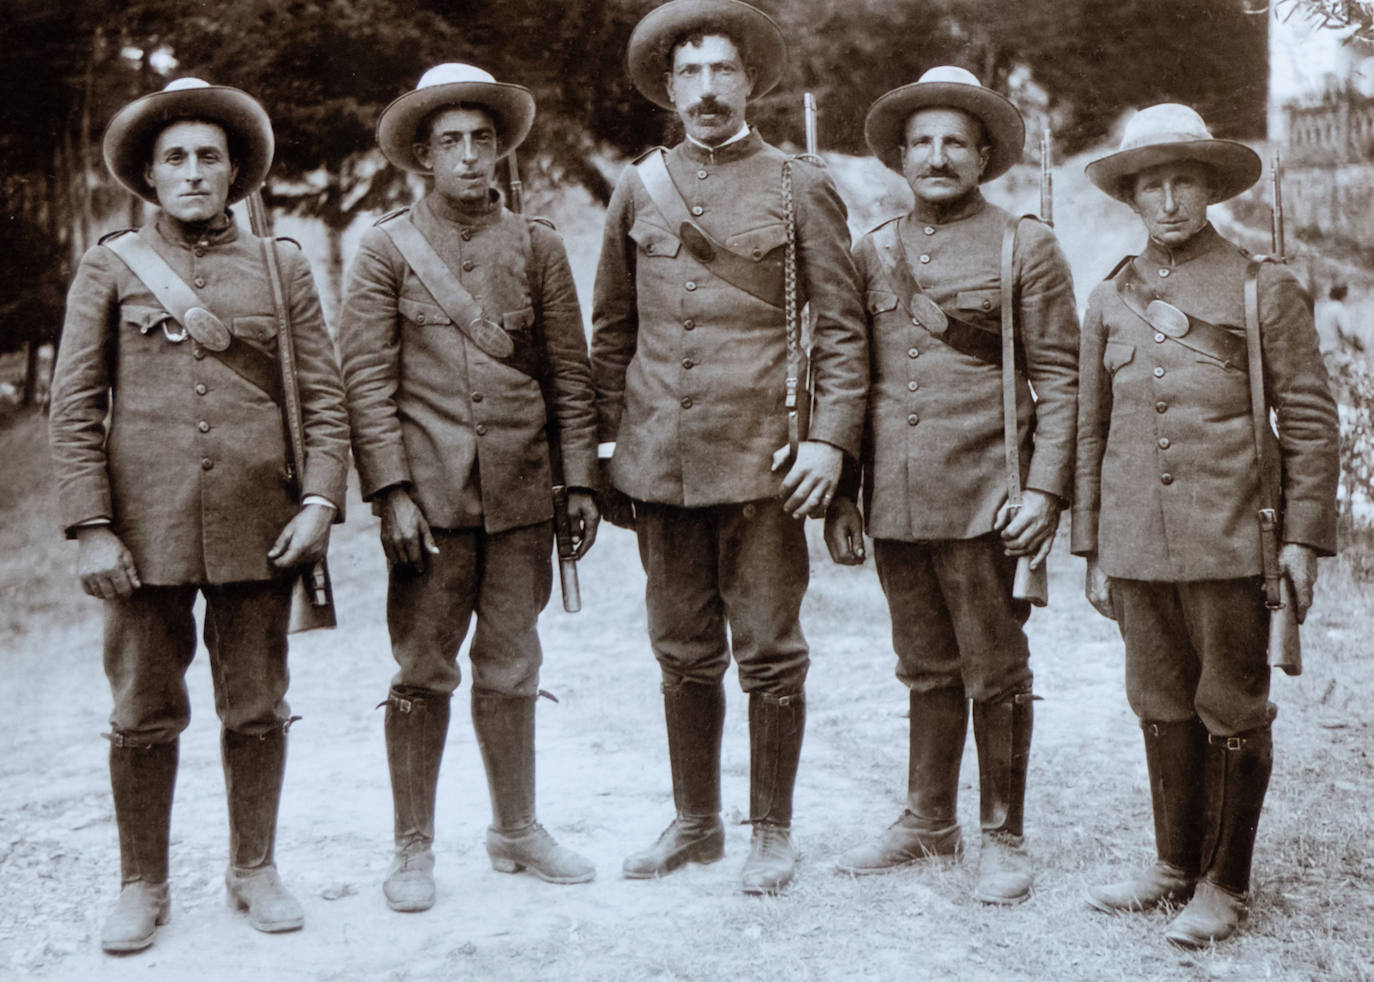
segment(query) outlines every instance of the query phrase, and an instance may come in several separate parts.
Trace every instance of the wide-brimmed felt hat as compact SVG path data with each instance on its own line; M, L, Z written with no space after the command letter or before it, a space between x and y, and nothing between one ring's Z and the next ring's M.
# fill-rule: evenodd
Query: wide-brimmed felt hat
M953 66L939 66L926 71L917 81L894 89L879 97L870 108L865 120L865 138L874 155L891 170L902 173L901 154L907 122L915 111L925 108L949 108L961 110L977 118L983 125L990 143L990 157L979 181L989 181L1001 175L1021 158L1025 139L1025 124L1020 112L1007 98L981 85L972 72Z
M758 98L779 84L786 63L787 47L780 28L768 15L742 0L672 0L643 16L632 32L627 47L627 69L633 84L650 101L663 108L674 108L667 92L664 76L671 68L671 44L682 36L702 29L726 33L747 51L747 67L755 72L751 98Z
M253 192L265 180L274 155L274 137L268 115L258 101L238 88L212 85L200 79L188 77L172 81L162 90L138 98L118 111L107 126L103 140L103 155L107 167L115 178L132 193L156 205L157 196L144 177L157 137L169 125L180 120L195 119L216 123L225 129L231 157L238 170L227 197L230 204Z
M1086 164L1085 173L1096 186L1111 196L1130 203L1132 198L1126 179L1148 168L1172 161L1193 160L1210 166L1218 178L1212 197L1213 203L1228 199L1244 191L1259 180L1262 170L1261 158L1249 147L1239 142L1214 138L1200 115L1190 107L1180 104L1162 103L1140 110L1126 123L1119 150Z
M434 110L458 104L480 106L490 113L497 128L498 157L504 157L519 146L528 136L535 114L535 101L529 90L521 85L497 82L491 74L476 66L460 63L444 63L431 68L422 75L415 90L398 97L383 110L377 125L377 141L385 157L396 166L415 173L428 174L432 170L421 165L414 153L414 144L423 141L416 132L420 124Z

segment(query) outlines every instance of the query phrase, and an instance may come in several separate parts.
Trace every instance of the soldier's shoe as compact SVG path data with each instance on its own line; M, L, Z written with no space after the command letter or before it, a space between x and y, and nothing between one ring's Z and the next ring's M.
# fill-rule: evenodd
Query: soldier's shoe
M1205 878L1199 881L1192 898L1185 908L1171 921L1165 933L1167 940L1180 948L1197 949L1229 937L1237 931L1248 917L1248 899L1246 895L1234 893Z
M634 853L625 859L622 866L623 877L633 879L648 879L666 875L689 863L712 864L724 857L724 825L718 814L702 817L677 816L649 849Z
M748 895L776 895L786 888L795 875L796 859L791 843L789 827L756 821L753 827L750 852L741 874L741 890Z
M170 903L167 883L152 883L134 881L124 885L116 902L102 928L101 948L108 953L127 953L144 949L152 944L157 927L166 924L170 919Z
M387 905L393 910L400 912L417 912L426 910L433 906L436 898L436 890L433 872L435 862L430 843L422 839L415 839L398 848L383 886Z
M1196 878L1169 863L1159 860L1142 872L1126 880L1091 888L1086 900L1088 905L1095 910L1107 913L1146 911L1167 904L1183 904L1193 895Z
M545 881L558 884L577 884L591 881L595 875L595 867L589 860L577 853L560 845L538 822L520 831L509 834L489 826L486 836L486 847L493 869L499 872L514 873L527 869Z
M975 898L987 904L1012 905L1023 902L1030 897L1034 879L1030 859L1025 849L1023 836L1011 834L1001 830L990 830L982 833L978 880L973 891Z
M962 833L957 822L950 824L936 823L923 819L908 810L879 837L845 852L836 862L836 869L840 872L858 876L887 873L931 858L958 856L962 851Z
M268 933L279 933L300 929L304 923L304 914L301 906L282 884L275 865L249 869L230 867L226 873L227 905L233 910L247 912L250 922L255 929Z

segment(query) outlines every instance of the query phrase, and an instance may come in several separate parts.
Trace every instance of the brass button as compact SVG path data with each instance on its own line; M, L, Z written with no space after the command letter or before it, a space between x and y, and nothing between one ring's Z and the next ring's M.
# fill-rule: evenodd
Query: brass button
M927 264L931 261L931 257L927 254L923 254L919 257L919 261L924 264Z
M991 300L984 299L981 303L982 309L986 311L991 309Z
M919 416L914 413L908 415L907 419L908 425L914 426L918 424L919 420Z
M688 281L684 284L687 291L693 291L697 288L697 284L693 281Z
M916 358L919 354L919 350L914 347L908 348L907 354L909 358Z
M208 471L212 469L214 465L213 460L207 457L201 459L201 466L203 470Z
M1156 378L1160 378L1164 376L1165 372L1164 367L1157 367L1153 369L1153 373Z
M475 431L478 436L486 435L487 430L484 424L479 424L475 427Z
M687 409L692 408L693 404L693 400L689 397L683 397L680 402L682 408Z
M702 206L698 205L694 205L691 209L691 213L695 216L699 216L703 214L704 210Z
M913 392L918 390L919 386L918 382L912 380L907 383L908 389Z
M463 241L469 241L471 238L471 231L467 229L463 229L460 233L460 235Z
M911 316L911 323L916 326L923 326L919 318L915 316Z
M205 351L197 344L192 350L193 357L198 360L205 358Z
M935 234L935 228L931 226L927 225L924 229L924 234L929 235Z
M763 253L761 249L755 247L752 251L752 258L756 260L756 261L762 258Z
M202 277L196 277L193 282L196 287L200 288L206 286L206 280Z
M1154 336L1154 341L1157 343L1161 343L1165 341L1165 335L1161 333L1156 333Z
M655 251L655 247L653 243L649 243L645 248L646 254L653 255Z
M1163 401L1157 401L1154 408L1156 412L1162 414L1166 412L1168 407L1167 403Z
M695 321L690 318L683 321L683 325L684 329L689 331L694 329L695 325Z
M420 313L417 317L417 323L424 325L426 321L426 314Z
M1167 437L1163 437L1158 440L1158 446L1162 449L1167 449L1171 446L1171 442Z
M1165 472L1160 476L1161 483L1167 486L1168 485L1172 484L1174 479L1172 473Z
M1167 268L1160 268L1158 275L1161 277L1168 277L1170 274L1170 270Z
M688 358L682 358L681 364L684 369L691 369L695 364L692 359Z
M482 402L484 397L482 393L478 392L474 392L472 395L472 401L478 403Z
M474 268L474 264L472 260L465 260L462 264L462 270L466 272L470 272Z
M205 250L203 246L197 245L193 250L194 256L201 257L205 254Z
M196 393L202 396L206 394L207 390L206 386L202 383L197 383L194 388Z
M210 429L210 424L206 421L203 420L198 423L198 428L201 433L207 433Z
M708 172L704 169L697 169L696 175L698 179L706 179L708 176Z

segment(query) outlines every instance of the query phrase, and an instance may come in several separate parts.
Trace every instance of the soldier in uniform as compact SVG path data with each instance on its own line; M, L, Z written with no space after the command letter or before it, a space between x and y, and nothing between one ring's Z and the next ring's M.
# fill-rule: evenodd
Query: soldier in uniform
M536 621L551 594L552 500L546 412L552 412L561 440L570 511L581 554L592 545L599 517L594 499L595 415L581 314L562 240L549 222L507 211L493 182L497 163L525 140L536 112L531 93L467 64L442 64L426 72L416 88L388 105L378 122L378 141L386 158L401 169L433 177L433 189L412 208L388 215L365 234L349 277L340 323L339 340L361 492L381 517L381 540L389 568L387 618L397 670L386 701L385 733L395 810L395 858L383 888L389 906L398 911L424 911L435 902L432 847L437 779L449 721L451 696L460 682L457 656L473 616L471 715L489 784L493 818L485 843L495 870L528 870L551 883L582 883L595 876L591 862L558 844L535 819L535 708L542 655ZM551 408L541 393L540 374L548 375Z
M293 330L306 449L303 472L293 475L285 439L276 351L278 324L260 239L242 232L226 206L260 186L273 160L273 134L263 107L242 91L185 78L125 106L112 120L104 137L104 161L122 185L160 208L154 220L138 230L109 235L83 256L69 294L51 406L51 444L64 528L79 544L79 570L84 591L104 600L104 666L112 688L110 768L120 845L123 889L101 935L104 950L121 953L147 947L168 916L168 835L180 734L190 721L184 676L197 648L192 606L198 592L206 600L204 638L211 661L229 807L230 863L226 877L229 901L263 931L288 931L303 925L302 908L281 884L272 858L289 717L286 637L294 571L320 558L344 502L348 437L338 372L307 261L295 247L278 247ZM200 306L174 318L154 280L178 281Z
M1120 150L1088 164L1087 176L1106 193L1127 203L1140 216L1149 237L1141 254L1126 259L1091 295L1083 332L1072 550L1087 558L1086 596L1101 613L1117 621L1125 643L1126 693L1143 731L1153 804L1158 861L1138 876L1093 890L1090 905L1105 911L1139 910L1188 901L1166 930L1169 940L1188 948L1232 935L1246 915L1252 849L1272 762L1267 648L1269 617L1261 584L1260 484L1247 369L1244 286L1252 260L1209 224L1207 207L1245 191L1262 173L1259 158L1244 144L1213 139L1201 117L1186 105L1162 104L1142 110L1127 123ZM1299 622L1312 602L1318 558L1336 550L1338 423L1306 294L1285 267L1262 262L1256 271L1264 388L1278 422L1277 444L1265 451L1282 464L1281 574L1291 580ZM1168 304L1182 319L1160 318L1158 304Z
M1035 221L1022 221L985 201L978 186L1001 175L1021 157L1025 128L1017 108L960 68L940 67L876 100L866 119L866 141L881 161L906 178L916 198L912 212L877 227L860 241L855 254L868 313L872 382L862 463L864 518L891 616L898 677L909 689L910 735L907 808L885 834L841 856L838 869L856 875L879 873L962 849L955 797L971 702L979 765L982 844L976 896L987 903L1012 904L1027 898L1034 880L1023 843L1022 814L1032 723L1032 675L1024 627L1030 603L1011 597L1015 566L1022 555L1038 567L1049 552L1072 476L1078 327L1069 268L1050 229ZM1013 298L1017 372L1014 381L1023 505L1018 512L1008 505L1000 336L1003 286ZM854 565L864 559L856 473L837 494L826 518L826 543L835 561ZM1002 284L1004 237L1015 234L1011 284Z
M777 85L786 47L776 23L739 0L672 0L641 19L629 40L628 67L636 88L654 103L677 112L687 137L670 150L655 149L622 174L610 202L595 289L592 352L603 451L611 451L607 511L621 524L635 526L644 570L650 641L661 672L676 817L653 846L624 860L629 878L655 878L690 862L711 863L723 857L719 759L724 713L724 678L733 651L749 702L751 851L741 879L746 894L776 893L792 879L795 863L790 837L793 791L803 733L808 650L798 619L809 570L802 518L823 508L839 476L842 454L858 452L866 384L863 332L842 202L819 161L787 158L745 122L746 102ZM784 322L784 256L794 215L797 289L814 311L814 404L809 433L791 456L787 418L788 334ZM649 192L641 167L657 164L656 197Z

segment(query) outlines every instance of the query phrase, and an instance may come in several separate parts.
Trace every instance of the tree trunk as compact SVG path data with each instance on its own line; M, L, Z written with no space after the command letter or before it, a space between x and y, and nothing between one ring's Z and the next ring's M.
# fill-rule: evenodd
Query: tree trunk
M31 338L26 344L26 364L22 394L20 402L21 407L33 406L37 392L37 382L38 354L41 346L40 342Z

